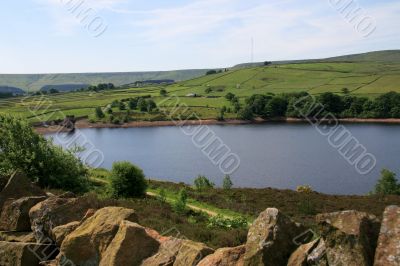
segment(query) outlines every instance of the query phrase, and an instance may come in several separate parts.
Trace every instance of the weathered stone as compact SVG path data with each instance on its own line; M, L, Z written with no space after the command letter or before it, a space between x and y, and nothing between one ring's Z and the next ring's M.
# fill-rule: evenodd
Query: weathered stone
M248 234L244 259L244 265L272 265L277 266L286 264L291 254L297 247L293 240L298 236L305 232L305 228L297 224L292 221L278 210L274 208L270 208L261 213L250 228Z
M47 198L44 196L40 196L38 197L27 197L21 198L17 200L11 199L5 201L2 211L0 215L0 230L9 231L27 231L31 230L31 227L29 215L29 211L33 206Z
M366 213L354 211L345 211L333 213L317 215L317 221L321 230L322 237L324 240L326 247L326 255L329 265L341 265L356 266L371 265L373 264L374 252L379 232L380 223L378 219L374 216Z
M65 238L61 246L61 251L60 256L72 261L74 264L83 266L86 265L97 265L100 263L103 254L115 236L119 229L121 222L125 220L133 222L137 222L138 218L134 210L117 207L108 207L99 210L91 217L84 221L81 225Z
M58 226L67 224L76 221L80 221L86 213L88 209L95 208L98 206L98 202L94 199L89 197L70 198L68 194L56 197L52 197L35 205L30 211L29 214L31 222L31 227L38 241L42 243L47 243L56 240L51 238L51 233L52 229Z
M101 266L140 265L142 261L156 253L159 247L160 243L152 237L146 232L145 228L135 223L127 221L122 221L118 231L114 238L103 255L99 266Z
M307 260L308 265L317 266L328 266L328 263L326 255L326 247L325 243L323 239L320 239L318 244L316 248L308 255Z
M55 257L57 251L53 245L48 245L32 243L27 243L5 242L3 240L0 244L0 265L9 266L32 266L39 265L40 261L49 260Z
M198 266L242 266L244 262L243 262L245 250L245 245L231 248L223 248L216 250L214 254L209 255L199 262Z
M210 254L211 254L215 251L204 244L187 240L183 240L182 244L177 255L174 263L173 266L194 266L198 264L201 260Z
M184 240L180 239L171 237L166 240L162 241L161 242L158 252L153 256L149 258L144 261L143 262L141 266L173 266L174 263L176 259L176 257L182 245L183 241Z
M308 266L308 264L307 259L310 254L317 246L319 242L319 239L318 239L308 243L300 246L290 257L287 265L290 266Z
M68 224L55 227L52 231L52 239L54 239L56 244L60 247L66 236L73 232L80 224L81 223L76 221L74 222L68 223Z
M31 243L35 243L36 241L33 232L17 232L3 231L5 232L0 232L0 241L13 242Z
M45 192L44 192L38 187L31 182L26 176L19 172L15 172L8 180L6 184L0 193L0 210L1 210L5 202L10 199L17 199L25 197L36 197L46 196Z
M383 219L378 240L378 243L375 255L375 266L396 266L400 265L400 207L396 206L390 206L385 209L383 216Z

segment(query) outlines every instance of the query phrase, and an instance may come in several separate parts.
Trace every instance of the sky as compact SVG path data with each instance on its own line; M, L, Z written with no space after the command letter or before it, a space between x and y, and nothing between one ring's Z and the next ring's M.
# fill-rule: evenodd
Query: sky
M144 1L122 0L25 0L21 1L1 1L0 6L0 74L45 73L112 72L147 71L227 67L244 62L285 60L318 58L380 50L398 49L400 42L400 0L394 0L250 0L150 0Z

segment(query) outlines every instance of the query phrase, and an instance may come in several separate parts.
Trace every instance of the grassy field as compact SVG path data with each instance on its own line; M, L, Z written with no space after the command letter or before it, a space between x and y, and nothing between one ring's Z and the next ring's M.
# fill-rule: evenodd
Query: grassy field
M147 95L151 95L154 101L162 106L169 103L165 97L160 97L160 89L165 88L170 96L175 95L179 97L179 103L188 105L191 111L197 113L201 119L215 119L223 106L230 107L230 103L223 97L229 92L234 93L243 102L245 98L254 94L264 94L271 93L275 94L305 91L315 95L325 92L341 93L343 88L348 88L351 94L359 96L376 97L383 93L391 91L400 92L400 63L388 62L316 62L310 63L287 64L255 67L231 70L217 74L204 76L167 86L134 88L106 91L97 93L79 92L54 94L46 96L46 100L42 103L40 95L26 99L22 97L0 100L0 113L8 113L27 118L32 122L52 120L62 118L66 115L88 116L94 120L94 107L104 107L116 100ZM134 120L156 120L161 118L158 113L146 114L136 111L131 114ZM225 118L236 118L236 113L225 113ZM200 97L186 97L190 94L196 94ZM211 92L205 93L208 88Z

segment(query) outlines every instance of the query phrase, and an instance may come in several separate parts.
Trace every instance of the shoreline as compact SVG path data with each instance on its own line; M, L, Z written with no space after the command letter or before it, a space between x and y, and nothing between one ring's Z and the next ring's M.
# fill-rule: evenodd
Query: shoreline
M184 125L188 126L195 125L252 125L274 123L309 123L308 120L300 118L283 118L279 119L271 119L267 120L261 119L256 119L252 121L235 119L228 119L224 121L219 121L214 119L194 120L190 120L184 121ZM82 129L91 128L95 129L104 128L130 128L153 127L179 126L183 124L181 123L173 121L135 121L123 124L101 123L90 123L87 119L77 120L75 127L77 129ZM400 119L394 118L385 119L373 118L342 118L337 120L341 123L358 124L400 124ZM59 126L50 126L48 127L40 126L33 127L38 134L47 134L61 132L68 132L68 130ZM320 122L330 122L327 120L323 120Z

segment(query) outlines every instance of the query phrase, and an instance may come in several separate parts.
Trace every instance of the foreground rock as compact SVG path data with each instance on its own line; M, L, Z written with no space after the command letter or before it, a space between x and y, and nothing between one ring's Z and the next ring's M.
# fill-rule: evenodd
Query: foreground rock
M38 187L32 183L30 181L26 176L20 173L15 172L8 180L3 188L0 193L0 211L1 211L5 202L10 199L17 199L25 197L37 197L46 196L46 194ZM2 181L4 183L4 177Z
M56 250L54 246L50 245L39 244L33 243L26 243L4 242L0 242L0 265L9 266L34 266L39 265L40 261L47 260L54 258Z
M400 265L400 207L396 206L388 206L385 210L383 217L382 225L380 231L377 248L375 256L375 266L396 266Z
M184 240L180 248L173 265L176 266L194 266L196 265L203 259L208 255L213 253L215 251L202 243L195 242L188 240Z
M115 236L119 229L121 222L125 220L132 222L137 222L138 220L137 216L133 210L117 207L108 207L99 210L91 217L86 220L74 231L66 237L62 244L61 249L60 258L65 258L77 265L98 265L103 257L104 253Z
M301 245L290 257L287 265L290 266L308 266L308 258L312 251L318 246L320 239L317 239L307 244Z
M85 215L88 209L96 208L98 204L94 198L86 197L74 198L72 193L67 193L57 197L51 197L44 201L43 201L32 207L29 213L31 223L31 227L38 241L42 243L46 243L57 240L52 238L52 231L55 227L77 221L80 221Z
M142 261L156 253L159 247L160 243L147 233L144 227L128 221L122 221L119 227L119 230L105 252L102 256L103 257L100 263L100 266L108 266L131 265L140 265Z
M201 260L198 266L239 266L243 265L244 261L245 245L237 247L229 248L223 248L216 250L214 254L208 255L205 259Z
M66 237L67 236L75 230L80 224L80 222L76 221L74 222L68 223L68 224L55 227L52 231L52 237L57 245L57 246L61 246L62 243Z
M296 224L278 210L274 208L270 208L261 213L250 228L248 234L244 259L244 265L254 266L255 265L286 265L288 259L291 254L297 247L293 240L294 239L305 231L305 229Z
M333 213L317 215L317 221L319 224L323 240L324 240L326 249L326 257L329 265L365 266L373 264L374 252L379 232L380 223L378 219L374 216L366 213L354 211L345 211Z
M40 202L45 200L47 196L41 196L37 197L27 197L21 198L17 200L10 199L5 201L0 217L0 230L9 231L27 231L31 230L31 225L29 215L29 210L35 205Z
M0 232L0 241L12 242L31 243L36 243L36 240L33 233L31 232L20 232L6 231L2 231L4 232Z
M166 240L162 242L161 243L159 249L156 254L151 257L150 257L143 261L141 266L172 266L174 263L184 240L176 238L171 237Z

